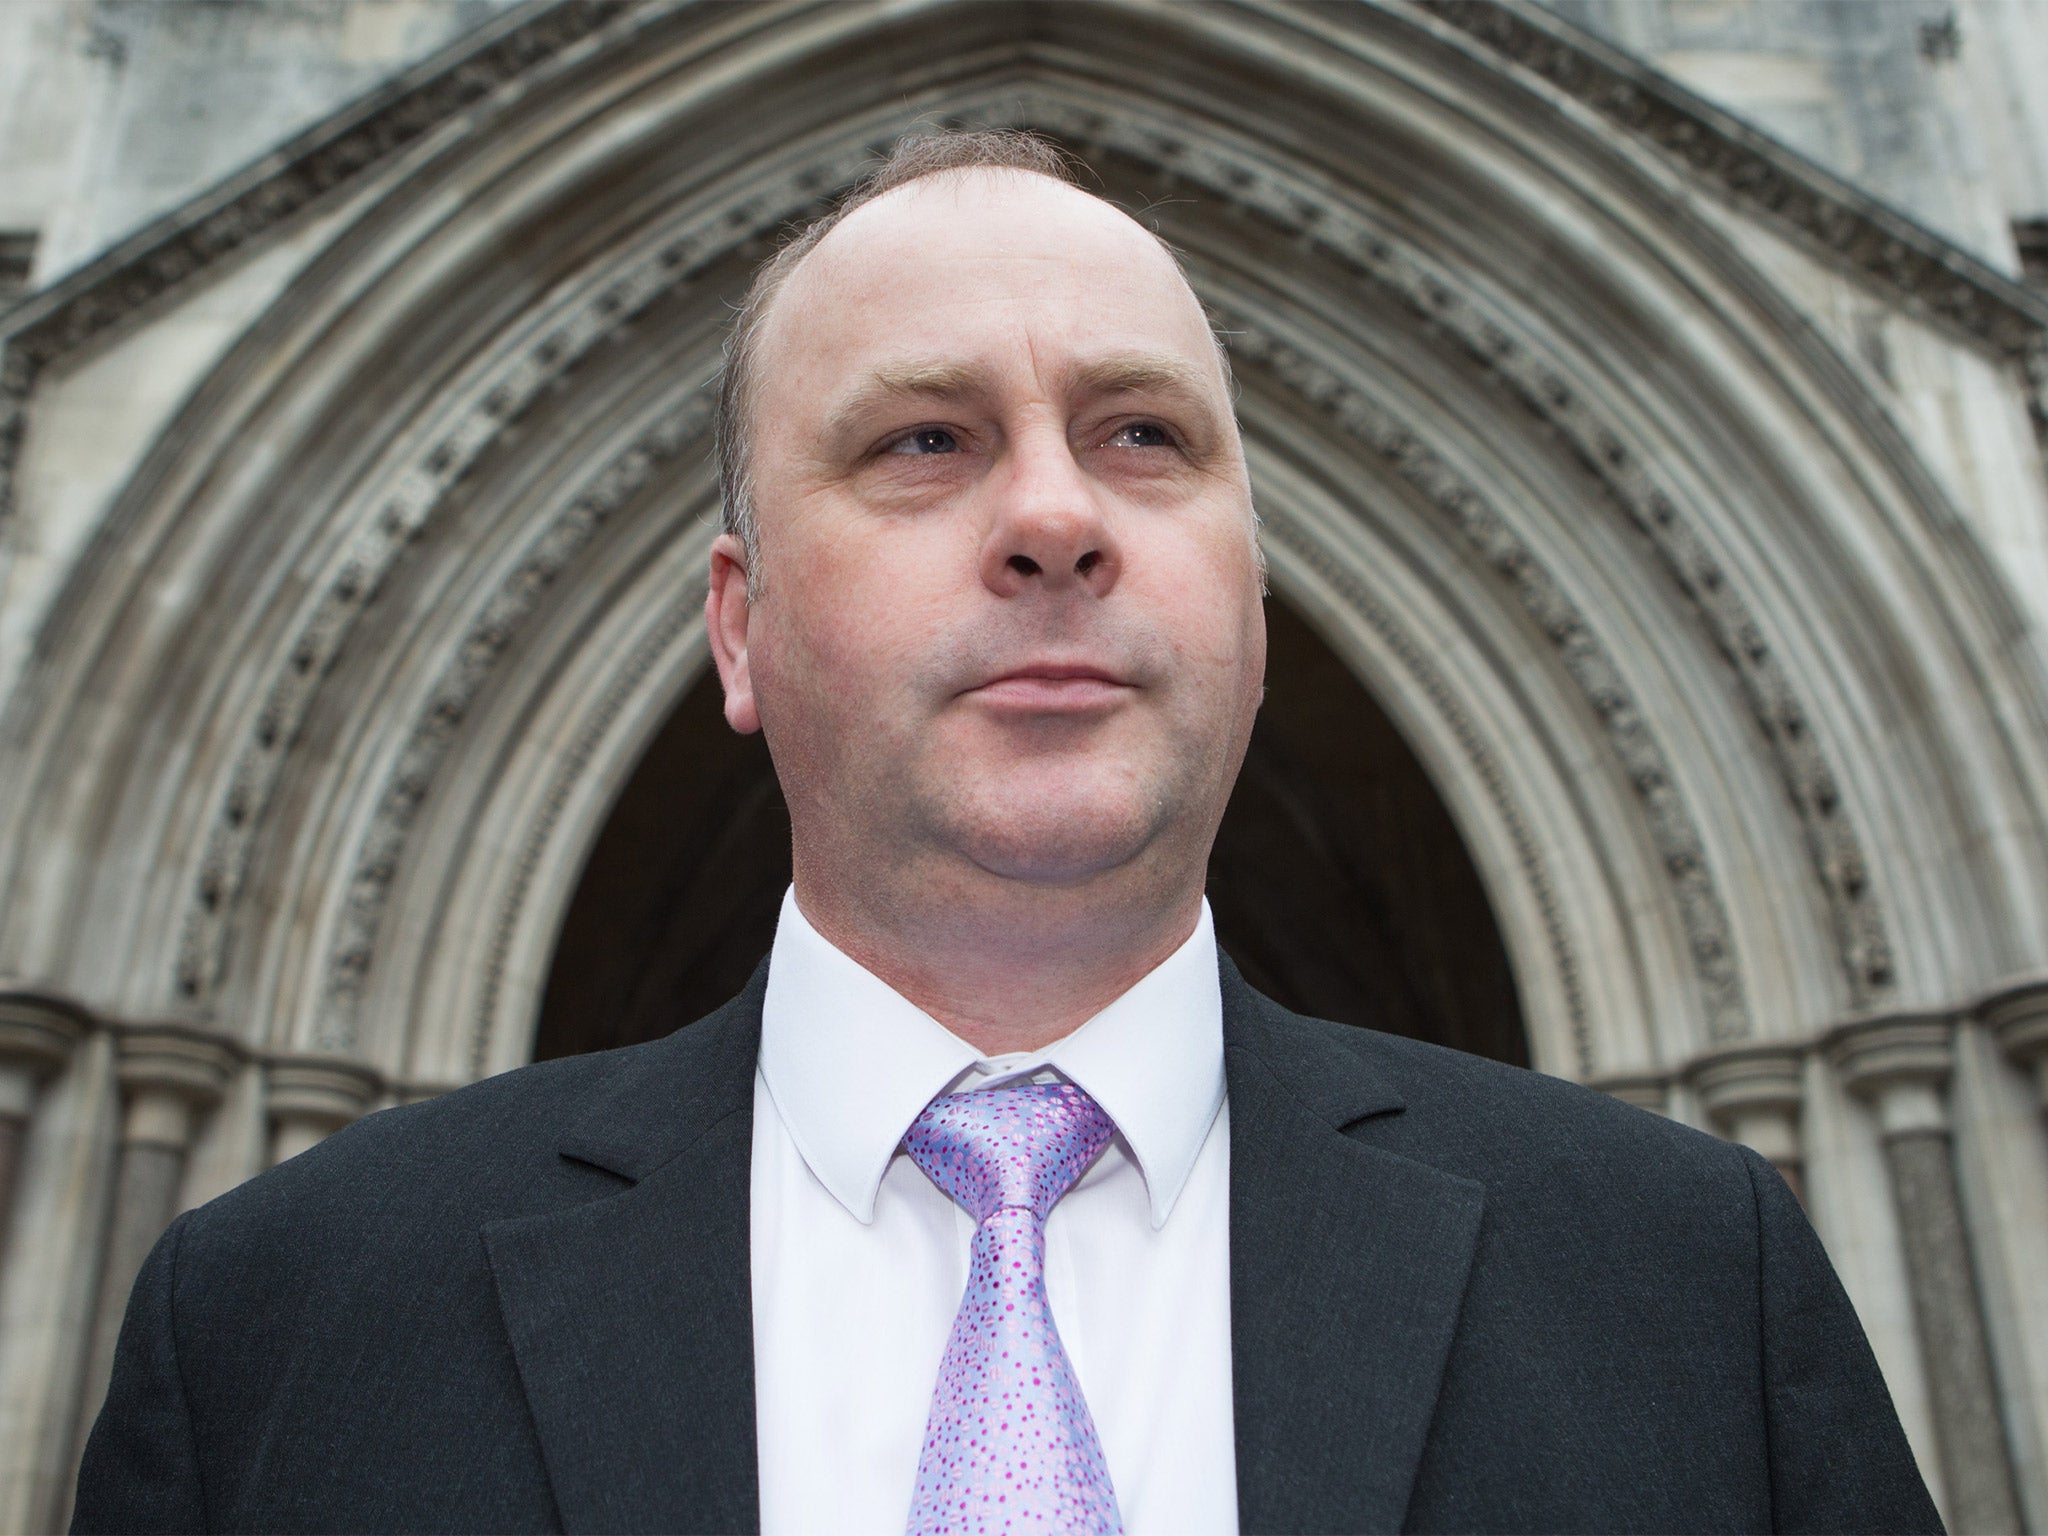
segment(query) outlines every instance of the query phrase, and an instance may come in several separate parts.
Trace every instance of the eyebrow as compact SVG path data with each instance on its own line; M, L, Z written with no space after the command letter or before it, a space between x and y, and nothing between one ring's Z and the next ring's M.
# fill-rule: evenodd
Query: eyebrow
M980 365L971 363L929 362L883 365L875 369L832 414L826 425L825 438L832 442L858 430L866 416L881 408L911 400L951 402L995 393L994 375ZM1166 355L1134 353L1097 358L1074 370L1066 382L1069 394L1096 396L1140 393L1176 395L1199 403L1205 396L1203 372L1182 360Z
M1180 394L1199 400L1208 381L1202 371L1180 359L1160 355L1133 354L1113 356L1098 360L1079 369L1076 382L1084 394L1151 393Z

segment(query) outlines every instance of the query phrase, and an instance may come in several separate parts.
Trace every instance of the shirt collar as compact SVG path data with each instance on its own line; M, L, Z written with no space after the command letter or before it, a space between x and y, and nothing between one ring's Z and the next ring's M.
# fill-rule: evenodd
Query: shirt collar
M1088 1092L1112 1119L1145 1180L1154 1228L1165 1225L1224 1098L1220 986L1211 914L1205 900L1194 931L1176 951L1110 1005L1063 1039L1023 1059L1006 1058L994 1073L978 1052L819 935L797 907L792 887L781 906L763 1006L760 1069L770 1095L806 1164L833 1197L863 1224L872 1222L879 1186L908 1128L931 1099L953 1086L990 1086L1049 1067Z

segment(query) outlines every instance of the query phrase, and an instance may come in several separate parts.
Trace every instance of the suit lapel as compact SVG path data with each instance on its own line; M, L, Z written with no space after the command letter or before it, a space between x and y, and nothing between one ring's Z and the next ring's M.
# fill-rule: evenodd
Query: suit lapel
M562 1211L490 1224L483 1229L499 1300L565 1530L737 1531L758 1529L749 1237L752 1094L766 966L733 1004L647 1049L651 1057L562 1148L564 1154L633 1181L619 1193Z
M1398 1088L1371 1059L1250 990L1226 959L1223 964L1226 1068L1230 1113L1232 1339L1239 1509L1244 1531L1396 1531L1401 1524L1426 1438L1478 1235L1482 1186L1348 1137L1343 1129L1403 1108Z
M732 1005L667 1039L561 1150L630 1181L620 1193L561 1211L483 1228L501 1308L564 1524L569 1531L752 1530L759 1526L748 1219L754 1082L766 966ZM1230 1099L1232 1340L1240 1523L1245 1531L1398 1530L1425 1440L1479 1230L1481 1186L1351 1138L1344 1129L1403 1108L1397 1087L1370 1059L1254 993L1223 961L1226 1074Z

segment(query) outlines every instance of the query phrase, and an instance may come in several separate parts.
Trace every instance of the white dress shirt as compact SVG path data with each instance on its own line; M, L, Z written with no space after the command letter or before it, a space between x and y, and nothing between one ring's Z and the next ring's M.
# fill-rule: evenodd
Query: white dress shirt
M765 1536L902 1532L909 1512L933 1386L966 1281L974 1223L903 1152L902 1136L933 1096L1028 1078L1075 1082L1115 1121L1119 1133L1048 1217L1046 1286L1054 1320L1087 1398L1129 1536L1196 1536L1237 1531L1228 1269L1228 1138L1216 949L1206 902L1194 933L1173 955L1074 1033L1040 1052L988 1060L817 934L789 893L781 909L764 1003L751 1161L751 1254L761 1513Z

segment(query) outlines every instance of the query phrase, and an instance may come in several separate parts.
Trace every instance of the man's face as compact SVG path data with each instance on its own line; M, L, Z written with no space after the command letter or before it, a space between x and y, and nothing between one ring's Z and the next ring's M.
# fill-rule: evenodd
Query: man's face
M852 213L801 263L773 304L763 331L751 421L763 588L751 608L738 601L734 543L715 561L713 619L732 724L764 728L794 818L799 880L882 881L904 873L953 890L975 873L1052 886L1204 858L1244 750L1262 687L1265 641L1247 475L1221 369L1201 310L1165 252L1128 217L1082 192L1025 172L943 174L895 191Z

